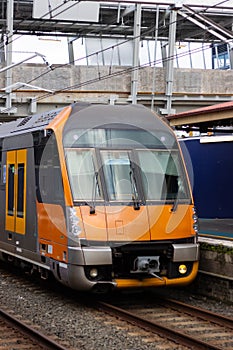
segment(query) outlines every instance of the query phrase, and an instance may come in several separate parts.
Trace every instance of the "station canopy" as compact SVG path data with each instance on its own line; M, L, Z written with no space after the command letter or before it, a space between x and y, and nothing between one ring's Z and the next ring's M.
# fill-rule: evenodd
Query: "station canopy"
M153 0L148 0L108 1L47 0L14 0L14 34L18 34L44 36L48 35L65 36L79 38L94 38L98 37L105 38L117 38L122 39L134 36L134 11L137 4L141 4L141 37L144 41L154 39L155 33L156 14L159 10L158 40L167 40L169 33L169 10L173 9L177 10L177 31L176 39L179 41L188 41L201 42L220 41L221 35L227 40L232 40L233 0L182 0L163 0L159 1ZM7 4L9 0L1 0L0 7L0 30L3 34L7 27L6 22L7 12Z

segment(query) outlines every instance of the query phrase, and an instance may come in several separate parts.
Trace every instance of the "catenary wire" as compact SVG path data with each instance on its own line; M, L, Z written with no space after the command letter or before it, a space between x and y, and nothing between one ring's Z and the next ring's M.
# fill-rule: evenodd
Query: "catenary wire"
M70 86L65 87L54 92L53 94L57 94L63 91L64 91L87 85L97 81L103 80L109 78L113 76L125 74L125 73L130 72L137 69L141 69L148 66L152 63L156 64L156 62L149 62L142 65L140 65L136 67L127 68L125 71L125 69L119 72L113 74L109 74L101 77L95 78L97 79L92 79L88 81ZM46 94L41 96L34 100L40 100L48 96L48 94ZM188 55L190 54L190 50L178 56L183 56ZM199 48L201 49L195 50L196 52L204 50L203 49L203 47ZM173 57L168 57L167 60L170 59L174 59L174 55ZM48 71L43 74L45 74L49 73ZM5 109L4 112L7 112L7 109ZM35 80L39 78L37 78L32 79ZM13 90L16 91L16 90L17 89ZM95 54L97 53L92 53ZM42 76L41 74L40 77Z
M230 1L231 0L224 0L211 6L206 6L205 9L203 9L196 13L203 13L207 11L209 9L217 8L218 6ZM71 6L67 9L65 9L59 13L54 16L54 18L59 14L64 12L74 6L81 2L82 2L82 0L78 0L74 3L76 4L71 4ZM64 3L60 4L62 5L59 5L52 10L54 11L58 9L64 5ZM51 12L49 11L48 11L42 16L38 19L44 19L42 18L46 16ZM23 19L20 23L20 24L27 20L28 19L32 19L28 17L29 18ZM110 22L105 25L108 26L114 23L115 22ZM155 30L154 29L154 26L153 28L147 29L151 31ZM66 4L67 3L74 0L66 0ZM178 21L178 20L175 22L184 21L185 21L185 19L181 19L181 20ZM33 30L33 22L31 25L31 30ZM186 19L189 17L193 16L191 15L192 14L188 15ZM17 27L15 30L15 34L17 34ZM139 35L141 35L146 34L147 32L144 33ZM20 37L24 36L23 35L23 34L19 36ZM34 21L34 23L37 23L37 21ZM14 40L14 39L12 39L12 43ZM19 38L15 39L16 41ZM8 43L7 44L8 46Z
M161 58L160 60L148 62L134 67L128 67L120 71L109 73L111 74L106 74L100 77L98 76L89 80L76 84L64 87L58 90L56 90L52 93L46 93L41 96L35 98L34 101L39 102L37 101L43 100L43 99L52 95L56 95L63 92L68 90L77 89L87 85L91 84L115 77L127 74L133 72L134 70L138 70L143 69L151 65L152 64L157 64L161 62ZM197 53L209 48L209 45L206 45L206 48L201 47L196 49L192 50L193 52ZM190 51L180 54L182 58L183 57L187 55L189 55ZM1 112L7 112L7 109L6 109ZM14 91L18 90L19 89L15 89ZM168 59L166 60L170 59L172 58L166 58Z
M135 67L130 67L117 72L100 77L89 80L82 83L80 83L70 86L64 87L63 89L55 90L53 93L53 95L60 93L64 91L76 88L90 84L94 83L94 82L110 78L117 75L125 74L129 72L147 67L152 64L156 64L160 61L151 61L141 65L139 65ZM131 40L135 40L137 38L133 37L123 42L111 46L86 56L75 60L74 61L73 63L88 57L102 53L107 50L112 49L117 46L121 45ZM186 55L190 55L190 52L195 52L202 51L203 49L203 45L201 48L197 49L190 50L184 53L170 57L167 57L167 60L172 59L176 57L182 57ZM32 79L28 82L25 84L28 84L40 78L46 74L50 73L50 68L49 70ZM199 12L199 13L203 12L210 8L214 8L218 6L220 4L222 4L229 1L230 0L226 0L209 7L211 6L205 7L207 8ZM47 92L46 94L41 96L37 98L35 98L36 101L40 100L48 96ZM59 65L57 65L54 69L60 68L70 64L70 62L65 64ZM140 37L144 35L145 35L145 31L138 36ZM3 109L2 112L7 113L7 107L4 111ZM151 31L155 28L151 28L146 31L146 32L150 30ZM12 91L16 91L20 89L18 88L19 89L15 89ZM209 48L209 46L205 48Z
M53 18L53 19L57 16L66 11L75 6L83 0L76 0L76 2L75 3L70 5L69 7L64 9L64 10L57 13ZM16 38L12 38L10 42L9 40L10 36L6 39L9 41L5 44L7 45L11 43L12 43L17 40L23 36L23 35L24 34L20 35ZM47 12L38 19L42 20L45 17L49 15L51 12L50 10ZM64 5L64 3L63 3L53 8L53 11L56 11ZM18 26L27 20L32 19L29 17L27 18L25 18L18 23ZM17 32L17 26L14 30L15 33L13 34L14 36ZM65 4L66 3L67 3L74 0L66 0ZM33 23L37 23L37 21L33 21L35 22L31 23L31 27L33 24Z

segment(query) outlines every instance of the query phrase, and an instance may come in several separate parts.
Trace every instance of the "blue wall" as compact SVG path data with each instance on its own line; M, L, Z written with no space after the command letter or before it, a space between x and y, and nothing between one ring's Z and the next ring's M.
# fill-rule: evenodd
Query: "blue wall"
M179 141L184 155L185 161L193 183L193 195L198 214L200 218L233 218L233 141L210 143L200 143L200 138L194 139L182 139ZM190 165L189 155L192 163ZM192 170L193 172L193 180L192 177Z

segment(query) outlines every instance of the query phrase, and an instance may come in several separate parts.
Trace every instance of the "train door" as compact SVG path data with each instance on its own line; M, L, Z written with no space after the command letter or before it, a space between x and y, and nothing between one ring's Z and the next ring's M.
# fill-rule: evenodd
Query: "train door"
M5 229L11 232L15 232L22 235L25 235L26 225L26 182L27 150L23 149L19 150L8 151L7 154L5 175L6 179L6 206Z

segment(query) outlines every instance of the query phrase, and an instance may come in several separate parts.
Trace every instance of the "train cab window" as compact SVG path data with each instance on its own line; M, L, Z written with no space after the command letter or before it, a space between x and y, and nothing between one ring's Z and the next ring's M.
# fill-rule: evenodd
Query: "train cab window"
M173 152L162 150L138 150L139 165L141 169L142 177L142 181L144 193L146 200L170 200L178 198L183 199L189 199L188 186L186 181L186 177L181 166L181 163L177 152Z
M94 200L92 199L99 200L103 199L102 193L99 176L96 164L94 150L92 149L81 149L71 148L66 150L66 159L69 176L72 191L74 200L78 201L79 200L83 201Z
M102 160L103 164L103 169L109 197L110 200L114 200L131 201L132 199L133 191L132 186L134 186L134 183L132 183L132 174L131 163L128 151L101 151Z

